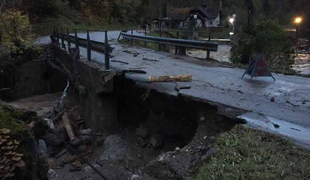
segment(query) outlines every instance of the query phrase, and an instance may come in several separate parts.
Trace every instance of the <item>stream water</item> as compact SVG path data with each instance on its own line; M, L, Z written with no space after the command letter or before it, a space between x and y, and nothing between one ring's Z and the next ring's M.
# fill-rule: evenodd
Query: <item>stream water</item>
M295 59L295 62L292 68L299 74L304 75L310 75L310 54L305 52L298 54ZM226 45L219 45L218 50L217 52L211 52L211 58L215 59L221 62L230 62L230 51L231 47L232 46L224 44ZM190 50L186 52L188 56L194 57L202 59L206 58L207 53L205 52L207 51L199 50Z
M293 69L300 74L305 75L310 75L310 54L306 53L301 53L299 54L298 54L295 60L295 62L293 66Z

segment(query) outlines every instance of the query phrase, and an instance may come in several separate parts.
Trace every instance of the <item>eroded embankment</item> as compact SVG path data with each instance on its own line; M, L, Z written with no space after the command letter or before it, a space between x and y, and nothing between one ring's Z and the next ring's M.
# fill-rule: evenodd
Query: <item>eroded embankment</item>
M110 180L129 179L184 179L190 174L195 174L200 166L208 157L214 153L213 144L217 136L233 128L236 122L231 119L218 115L218 109L214 106L191 99L171 96L137 86L135 82L126 78L122 75L117 75L112 71L102 71L99 64L82 60L77 62L76 67L78 71L72 74L68 74L74 67L70 66L65 69L62 69L72 63L68 54L61 52L61 56L56 56L56 60L38 65L43 67L31 69L41 69L36 73L32 73L29 68L22 68L31 74L33 84L29 83L27 88L36 90L38 86L46 88L50 87L44 79L46 72L52 71L56 88L64 88L64 83L68 79L70 80L69 87L65 90L66 97L61 104L55 102L54 96L49 95L32 98L24 99L14 103L31 111L36 111L41 116L52 120L55 128L51 130L45 126L40 125L42 119L36 118L26 122L30 129L34 128L41 133L34 133L38 149L40 153L38 158L41 168L36 167L38 176L42 179L81 179L85 178L102 179L90 165L103 174ZM10 99L18 99L25 96L42 94L47 91L34 91L26 95L12 95ZM15 81L13 88L17 89L25 81ZM26 165L30 175L35 167L30 163ZM23 76L30 77L29 73L24 73ZM79 159L76 155L80 155L85 159ZM43 104L49 106L43 109ZM34 104L41 103L42 107ZM65 72L70 76L65 77Z
M72 122L77 122L77 118L82 119L86 122L82 125L74 124L76 134L83 129L90 128L91 132L99 134L86 142L71 142L72 146L82 154L90 150L94 153L89 157L92 164L109 179L129 179L132 177L136 177L140 179L181 179L185 178L190 174L196 173L202 162L215 152L212 146L215 140L218 135L233 128L236 122L232 120L218 115L216 107L200 102L193 100L170 96L136 86L135 82L127 79L122 76L115 76L113 80L113 90L110 92L98 91L98 87L96 88L82 83L84 78L80 75L80 80L78 84L79 88L72 90L67 102L67 108L78 106L71 113ZM56 170L57 174L65 179L84 177L99 178L98 174L94 173L88 165L82 164L81 169L75 172L68 173L73 167L69 163L60 169ZM56 124L56 129L66 137L66 132L62 130L61 124ZM95 73L98 69L94 71L89 69L88 74L94 72L92 77L96 80ZM68 153L63 155L62 159L66 159L72 156ZM59 158L55 158L55 154L50 157L60 164ZM49 142L49 137L46 144L53 147L55 144ZM59 144L55 147L61 147L63 144ZM84 138L77 135L77 139ZM81 89L85 90L81 94ZM68 143L70 141L67 136ZM92 119L90 122L88 118Z

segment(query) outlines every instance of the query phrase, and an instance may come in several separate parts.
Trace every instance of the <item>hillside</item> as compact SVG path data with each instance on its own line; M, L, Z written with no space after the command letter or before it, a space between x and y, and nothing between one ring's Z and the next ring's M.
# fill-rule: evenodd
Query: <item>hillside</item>
M0 3L0 17L7 9L19 10L28 15L35 31L38 34L46 34L50 33L51 27L64 27L68 26L116 29L120 29L121 27L142 24L155 18L164 17L170 9L177 7L191 7L196 6L202 3L207 3L209 6L222 8L223 13L223 17L227 17L233 14L237 14L237 17L246 23L247 15L247 4L245 0L157 0L44 0L40 1L34 0L2 0ZM255 9L255 18L263 15L271 19L275 20L280 24L284 26L293 26L293 19L297 16L309 17L310 13L308 10L310 7L310 2L305 0L284 0L280 1L274 0L253 0L253 4ZM310 26L310 22L305 18L301 28L306 32ZM226 22L228 18L221 19Z

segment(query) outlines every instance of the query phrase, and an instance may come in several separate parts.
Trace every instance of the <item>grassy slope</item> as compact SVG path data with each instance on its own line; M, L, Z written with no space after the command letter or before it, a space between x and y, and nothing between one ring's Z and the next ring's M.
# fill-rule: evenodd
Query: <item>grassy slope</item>
M271 179L310 179L310 151L302 149L279 137L255 130L246 128L241 125L239 125L229 132L224 134L218 138L215 146L216 152L211 158L200 170L196 180L220 179L221 180L230 179L260 179L264 180Z

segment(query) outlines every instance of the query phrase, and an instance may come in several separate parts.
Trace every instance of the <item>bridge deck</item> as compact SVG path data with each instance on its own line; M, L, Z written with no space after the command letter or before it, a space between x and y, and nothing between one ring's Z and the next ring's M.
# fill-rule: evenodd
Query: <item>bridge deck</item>
M126 77L135 81L142 86L158 90L158 91L172 95L180 95L199 99L232 107L243 110L257 112L265 115L310 127L310 79L296 76L290 76L279 74L273 74L277 80L275 83L270 77L259 78L251 80L247 77L244 79L240 78L244 72L244 69L225 67L221 67L215 64L198 60L194 58L137 47L133 47L117 44L116 39L119 32L110 32L109 37L110 41L115 49L112 54L114 57L110 59L129 63L127 64L116 62L111 62L111 67L119 71L130 69L140 69L146 71L148 74L141 74L127 73ZM175 75L181 74L191 74L193 78L193 82L177 82L178 86L193 86L188 90L180 90L180 92L175 92L176 83L147 83L148 76ZM99 32L91 33L91 39L99 41L104 38L104 34ZM100 62L104 62L104 55L97 53L92 54L93 59ZM85 49L81 49L81 54L86 58ZM84 37L86 34L79 34L79 37ZM275 102L270 101L273 96L275 98Z
M137 84L146 88L150 88L173 96L181 95L186 97L193 98L208 102L217 105L223 114L228 114L234 108L259 114L265 117L271 117L301 125L306 127L310 127L310 79L296 76L288 76L280 74L273 74L277 81L275 83L272 78L266 77L250 80L248 76L243 79L241 77L245 70L237 68L223 67L217 65L213 63L200 61L194 58L183 56L136 47L131 47L119 44L116 41L118 33L112 31L109 35L110 42L115 49L112 54L114 57L110 59L129 63L127 64L116 62L111 62L111 67L119 71L131 69L140 69L146 71L147 74L126 73L126 77L137 82ZM175 91L176 83L147 83L148 76L175 75L180 75L182 74L191 74L193 78L192 82L177 82L178 86L191 86L191 89ZM104 34L99 32L91 33L91 39L103 42ZM97 61L104 62L104 55L97 53L92 53L92 58ZM86 50L81 48L81 55L86 58ZM85 37L85 34L79 34L79 37ZM271 101L272 97L276 100Z

